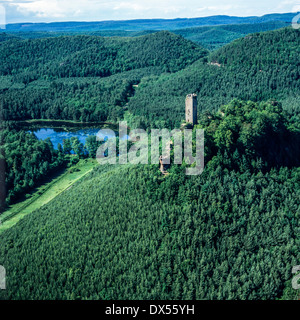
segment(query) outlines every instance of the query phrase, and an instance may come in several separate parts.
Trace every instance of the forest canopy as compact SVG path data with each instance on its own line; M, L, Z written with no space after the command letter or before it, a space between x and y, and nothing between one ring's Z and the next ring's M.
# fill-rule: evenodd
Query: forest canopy
M274 145L265 146L260 144L263 139L282 138L288 144L296 143L294 133L299 138L299 133L283 114L281 106L273 102L257 104L250 102L234 101L222 109L221 113L203 114L198 126L205 129L207 145L206 154L207 163L203 174L199 176L185 176L185 166L172 165L167 176L163 177L157 165L98 166L93 172L47 205L27 216L14 227L1 233L0 260L6 267L8 275L5 297L9 299L275 299L281 297L291 277L291 267L299 261L299 223L300 193L299 148L288 153L297 163L289 163L291 168L286 167L286 160L279 152L273 162L268 162L280 148L273 150Z
M55 150L49 140L39 141L33 134L16 130L14 121L30 119L60 119L86 122L127 120L131 128L180 128L184 118L184 99L187 93L198 93L198 123L193 130L203 129L205 134L205 168L202 175L188 177L185 173L186 165L171 164L166 175L162 175L158 165L129 165L99 166L45 205L24 217L14 226L3 231L0 236L0 264L5 266L7 274L7 290L0 290L0 299L184 299L243 299L266 300L287 297L291 289L292 267L299 264L300 198L299 54L300 32L289 27L275 31L249 35L211 53L196 44L169 32L161 32L130 38L106 38L95 36L67 36L37 39L8 39L0 43L0 83L1 115L6 122L1 133L1 154L6 156L7 168L6 176L10 200L31 189L53 170L61 169L69 160L95 156L98 144L95 137L87 139L85 147L77 138L67 140Z

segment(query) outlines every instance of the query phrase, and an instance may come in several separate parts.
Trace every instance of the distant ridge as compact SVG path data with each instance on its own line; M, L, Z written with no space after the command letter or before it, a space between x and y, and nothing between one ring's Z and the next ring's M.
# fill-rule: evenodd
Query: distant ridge
M201 26L208 26L234 24L242 24L246 23L251 24L255 24L265 22L274 21L291 22L297 13L286 13L280 14L274 13L276 14L269 14L259 17L255 16L245 17L241 17L221 15L205 17L195 18L160 19L148 19L128 20L116 21L112 20L108 21L84 22L63 22L41 23L16 23L7 25L4 31L53 31L57 32L62 31L88 31L111 30L126 30L130 31L143 30L171 30Z

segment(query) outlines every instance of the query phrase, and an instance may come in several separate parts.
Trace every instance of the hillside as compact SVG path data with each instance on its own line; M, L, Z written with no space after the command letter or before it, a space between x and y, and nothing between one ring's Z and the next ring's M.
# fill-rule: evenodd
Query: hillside
M299 62L300 32L291 28L284 28L279 30L249 35L233 42L211 54L208 59L201 59L185 69L171 75L164 75L148 81L142 81L135 95L129 102L128 109L131 114L138 115L138 123L146 127L150 124L160 127L169 126L179 126L184 116L184 100L187 93L192 92L198 93L198 103L200 110L217 110L224 104L228 103L234 98L257 101L276 99L284 103L284 108L296 117L299 112L299 98L300 90L299 83L300 67Z
M207 51L182 37L168 32L160 32L132 38L108 38L93 36L65 36L53 38L5 41L0 46L0 72L1 76L0 93L3 103L2 115L5 120L15 120L37 118L89 121L114 121L125 118L136 119L130 124L146 127L152 125L159 127L179 127L184 116L184 98L190 92L197 92L200 110L217 110L221 105L229 102L234 98L257 101L272 99L276 99L284 103L284 108L297 117L299 108L299 47L300 43L299 30L284 28L278 30L248 35L231 43L208 55Z
M251 33L262 32L274 30L285 27L290 26L290 22L278 21L272 21L268 22L258 23L253 24L251 23L226 25L216 26L209 26L193 28L181 29L172 31L175 33L183 36L183 37L199 44L210 50L214 50L219 48L235 40L243 37Z
M122 111L122 107L128 102L128 98L134 94L133 86L139 83L141 79L153 75L158 75L165 72L171 73L181 70L207 54L207 50L177 35L164 31L135 38L107 38L96 36L64 36L55 38L16 40L2 42L0 46L0 95L3 102L2 116L4 120L15 120L35 118L45 118L88 121L103 121L116 118Z
M278 29L283 27L290 26L290 21L269 21L267 22L257 23L227 24L210 26L192 27L172 30L173 33L180 35L187 39L197 43L202 46L210 50L215 50L231 42L248 34L256 32L261 32ZM17 37L23 39L49 38L63 36L86 35L108 37L135 37L158 32L154 30L139 30L135 31L121 30L109 30L91 31L83 30L69 31L65 30L48 32L44 31L7 31L4 33L0 33L0 41L10 40Z
M223 109L224 116L215 113L210 120L203 117L199 126L206 129L208 143L205 172L200 176L185 176L185 166L172 166L167 177L162 176L157 165L147 166L100 166L78 183L46 205L27 216L16 225L1 234L0 251L0 260L7 270L7 291L1 290L0 297L7 299L274 299L282 296L284 288L290 286L291 268L299 259L299 225L300 191L299 151L291 150L288 155L297 162L298 168L286 169L283 156L276 158L278 168L269 169L268 158L274 151L272 145L262 146L260 142L281 139L299 146L299 131L289 127L289 121L282 112L280 105L247 103L235 101ZM283 155L285 145L279 145L279 155Z
M27 77L34 78L44 76L52 78L75 77L83 76L85 77L98 76L103 77L130 70L154 66L164 66L165 71L175 72L187 66L201 57L206 51L191 42L185 40L181 37L168 32L160 32L139 37L131 38L117 38L113 39L93 36L88 36L58 37L54 38L19 40L7 42L3 42L0 48L1 63L0 66L0 75L4 75L21 74L25 72Z

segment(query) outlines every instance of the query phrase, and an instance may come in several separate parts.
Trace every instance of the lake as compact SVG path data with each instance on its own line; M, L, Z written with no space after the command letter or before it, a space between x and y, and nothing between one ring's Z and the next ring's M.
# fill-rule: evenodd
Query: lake
M59 143L63 145L63 139L69 139L73 137L77 137L81 143L85 144L86 139L90 136L97 135L103 138L103 134L99 133L100 130L106 129L110 129L115 132L115 136L119 136L119 127L117 124L105 123L75 123L70 121L56 120L29 120L25 121L19 121L15 123L20 130L24 130L31 133L34 133L39 140L44 140L49 138L53 144L54 148L57 149ZM126 135L119 138L122 140L126 139L128 140L130 136ZM107 137L109 138L113 136L112 135Z
M57 149L58 145L59 144L63 145L63 141L64 139L68 139L74 137L78 137L79 141L85 144L87 137L93 135L97 135L100 129L91 128L89 129L80 129L76 131L72 130L73 131L66 131L62 129L44 128L40 128L42 129L38 129L30 130L30 132L33 132L39 140L45 140L46 138L50 138L51 142L52 142L55 149Z
M69 139L73 137L77 137L81 143L85 144L87 137L94 135L94 136L98 135L100 137L104 137L100 132L101 128L92 128L78 129L80 128L75 129L73 126L70 131L62 128L35 128L28 131L35 134L39 140L44 140L49 137L55 149L57 149L59 144L63 145L63 139ZM121 137L122 140L130 138L126 135ZM118 136L118 132L115 132L116 136ZM112 135L107 137L109 138L113 136ZM102 128L102 129L106 129L108 128Z

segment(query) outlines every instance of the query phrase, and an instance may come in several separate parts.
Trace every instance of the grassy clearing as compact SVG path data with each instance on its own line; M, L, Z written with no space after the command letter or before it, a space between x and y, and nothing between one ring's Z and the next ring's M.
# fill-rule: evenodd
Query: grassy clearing
M97 165L97 161L90 159L82 160L75 166L71 168L65 169L67 170L50 182L45 184L38 188L35 193L25 200L16 204L10 206L0 217L1 221L0 226L0 233L16 224L18 221L28 214L41 207L46 204L53 199L58 195L67 189L69 189L73 184L84 176L88 173Z

